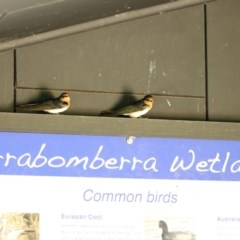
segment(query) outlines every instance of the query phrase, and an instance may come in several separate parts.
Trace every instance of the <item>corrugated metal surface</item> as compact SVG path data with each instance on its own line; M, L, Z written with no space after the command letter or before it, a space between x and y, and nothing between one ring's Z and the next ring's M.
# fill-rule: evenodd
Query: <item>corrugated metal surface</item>
M1 17L0 24L1 25L0 32L0 39L1 41L25 37L34 34L50 31L57 29L98 19L133 10L144 8L146 7L169 2L168 0L149 0L145 1L133 0L128 1L124 0L36 0L10 0L0 0Z
M2 0L0 3L0 50L4 50L54 38L107 25L151 15L171 10L194 5L213 0L129 0L37 0L39 1L31 0L10 0L12 1Z
M16 88L17 103L30 102L44 90L56 91L56 95L66 90L71 93L72 105L67 114L90 116L97 116L102 111L130 101L134 97L138 99L149 93L155 96L154 108L147 117L156 118L187 119L205 120L205 79L204 56L204 9L202 5L161 14L112 25L66 37L17 49L17 75Z
M239 13L240 5L240 0L232 0L230 1L219 1L209 5L207 13L208 25L208 65L209 99L209 120L219 120L223 121L227 119L230 121L240 121L240 96L239 92L240 86L240 69L239 65L240 53L240 17Z
M13 112L17 104L31 101L40 100L52 95L56 96L63 91L69 91L72 98L72 108L64 114L75 115L98 116L101 111L129 101L133 98L139 98L148 93L154 94L156 100L153 109L146 117L161 119L177 119L223 121L240 121L239 104L239 69L238 65L239 51L239 15L237 11L239 4L239 0L218 0L211 3L177 10L161 14L153 14L143 17L130 19L109 24L105 24L101 27L76 33L63 37L22 47L16 43L8 45L6 49L17 47L16 51L10 50L0 53L1 86L0 93L1 111L8 112ZM60 33L67 31L71 26L60 29ZM35 35L42 41L41 36L50 32ZM133 12L128 12L126 16L132 16ZM167 3L153 7L159 8ZM135 12L147 10L143 8ZM174 4L178 2L168 2Z

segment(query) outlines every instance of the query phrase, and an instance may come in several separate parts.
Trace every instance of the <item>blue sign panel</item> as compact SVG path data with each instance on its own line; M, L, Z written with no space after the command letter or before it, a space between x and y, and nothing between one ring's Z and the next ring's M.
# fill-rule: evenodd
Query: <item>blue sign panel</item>
M85 177L126 178L161 179L210 180L240 181L240 141L214 140L158 138L137 137L132 144L127 144L126 137L114 136L94 136L76 135L56 134L14 133L0 132L0 174L5 175L60 176Z

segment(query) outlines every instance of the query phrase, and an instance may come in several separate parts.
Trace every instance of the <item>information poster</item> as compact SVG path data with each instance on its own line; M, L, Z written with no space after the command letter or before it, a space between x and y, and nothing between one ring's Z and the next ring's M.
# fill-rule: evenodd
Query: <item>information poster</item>
M0 178L1 188L0 221L0 240L12 239L23 240L175 240L240 240L240 141L170 138L156 138L138 137L130 144L126 137L114 136L96 136L53 134L19 133L0 132Z

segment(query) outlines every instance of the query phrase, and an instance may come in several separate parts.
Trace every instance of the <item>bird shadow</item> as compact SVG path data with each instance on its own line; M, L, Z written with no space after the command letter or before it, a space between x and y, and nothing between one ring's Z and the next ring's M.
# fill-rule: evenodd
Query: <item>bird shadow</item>
M48 90L45 90L41 91L37 94L35 98L31 100L31 102L35 102L48 100L51 99L56 98L56 96L54 96L52 92Z
M26 100L20 104L30 103L34 103L47 100L57 97L55 96L54 96L52 92L48 90L41 90L43 91L36 92L34 98L31 97L30 99L26 101ZM31 95L32 97L32 94Z
M133 92L128 88L124 88L122 92L123 92L120 97L116 103L111 109L111 110L115 110L121 107L126 106L126 105L136 101L138 100L134 95L133 97Z

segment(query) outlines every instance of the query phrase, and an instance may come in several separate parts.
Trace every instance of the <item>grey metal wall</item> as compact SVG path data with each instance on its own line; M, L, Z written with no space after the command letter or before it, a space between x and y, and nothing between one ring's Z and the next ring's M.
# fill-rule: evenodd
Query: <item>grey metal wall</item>
M236 0L221 0L208 5L207 18L208 48L208 88L209 96L208 100L209 116L209 120L230 121L240 121L240 97L239 93L240 85L240 30L240 17L239 13L240 5L240 1Z
M219 0L208 4L196 6L117 24L38 44L0 53L0 76L1 80L0 97L0 111L5 112L13 112L18 104L31 101L35 101L58 95L65 90L71 94L72 106L65 114L69 115L98 116L100 111L111 108L120 103L125 103L149 93L153 94L155 98L154 109L148 114L148 118L165 119L208 120L221 121L240 121L239 104L240 97L238 93L240 72L238 60L240 56L239 38L240 18L238 11L240 4L238 0Z

